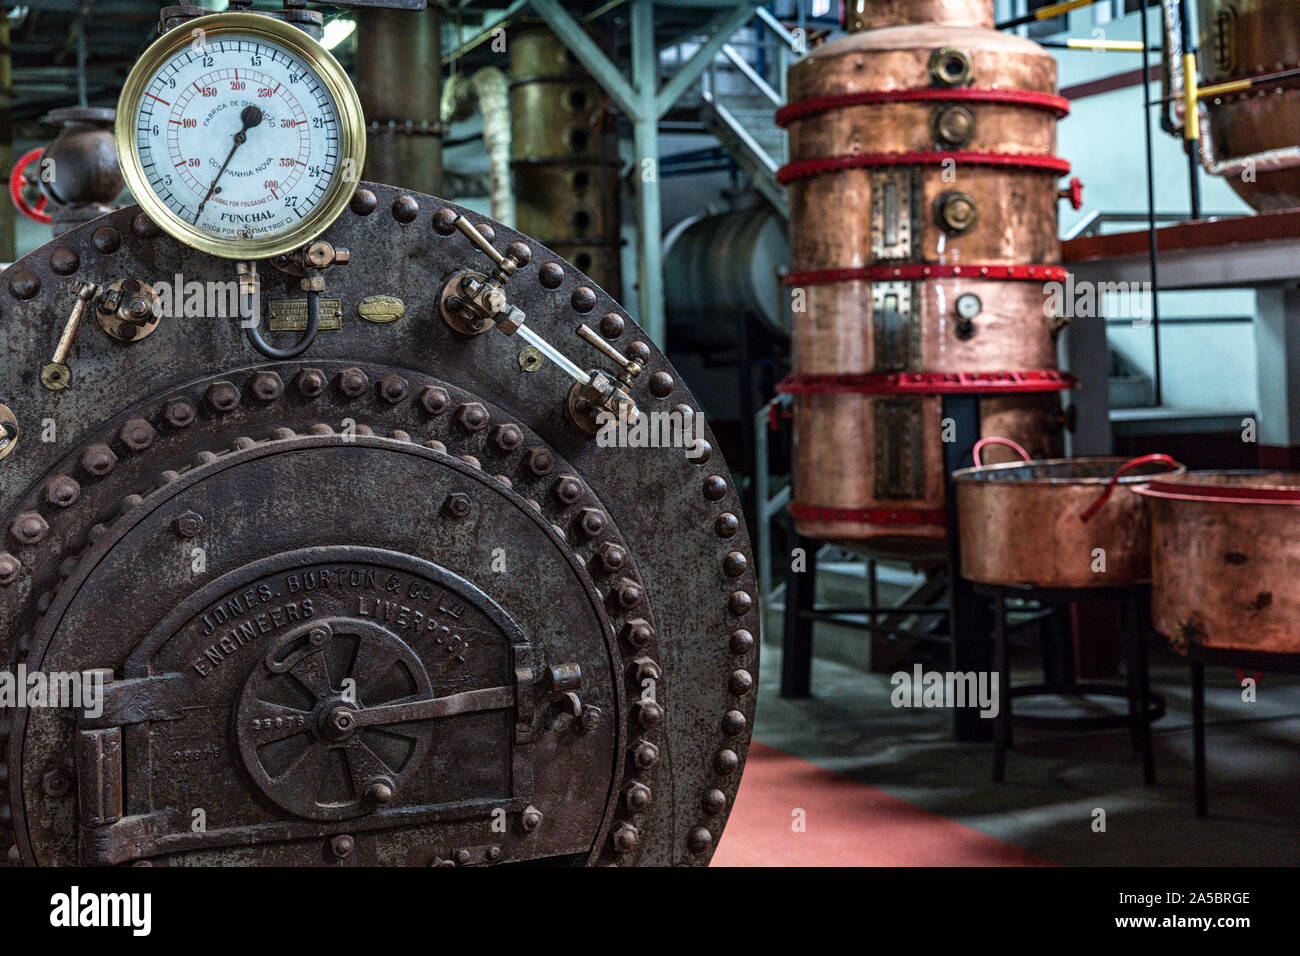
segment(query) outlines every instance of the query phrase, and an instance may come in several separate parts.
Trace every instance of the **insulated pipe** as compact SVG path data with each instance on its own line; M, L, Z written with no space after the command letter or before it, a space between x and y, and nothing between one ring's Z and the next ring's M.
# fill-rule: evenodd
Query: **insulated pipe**
M455 74L449 78L442 94L441 118L444 124L466 119L477 109L482 113L484 142L490 162L490 192L492 217L513 228L515 224L515 207L511 166L511 119L508 77L496 67L484 67L470 76Z

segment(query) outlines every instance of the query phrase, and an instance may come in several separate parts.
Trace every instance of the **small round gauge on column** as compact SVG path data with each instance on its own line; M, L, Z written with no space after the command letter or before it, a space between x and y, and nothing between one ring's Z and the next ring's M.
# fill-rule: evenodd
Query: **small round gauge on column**
M343 69L326 49L298 28L267 16L233 13L200 17L162 36L146 51L127 77L118 106L115 133L120 164L131 191L145 213L173 238L205 252L230 259L262 259L288 252L319 236L345 208L360 176L365 150L364 120L358 96Z

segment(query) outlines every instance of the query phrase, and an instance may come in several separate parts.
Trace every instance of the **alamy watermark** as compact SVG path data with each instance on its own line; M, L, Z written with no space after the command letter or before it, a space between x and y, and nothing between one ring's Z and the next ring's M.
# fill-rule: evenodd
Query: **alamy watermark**
M674 410L657 410L650 412L641 412L631 419L624 413L617 414L602 410L596 417L598 431L596 436L597 446L604 448L685 448L686 458L695 459L705 452L705 417L692 411Z
M97 718L103 714L104 672L99 670L62 672L29 671L21 662L14 671L0 670L0 710L14 710L44 708L71 709L80 710L86 717Z
M1073 274L1068 274L1064 282L1052 281L1044 285L1044 314L1050 319L1058 318L1071 319L1088 318L1131 319L1136 326L1144 326L1150 323L1153 314L1154 292L1151 282L1106 282L1076 281Z
M238 279L224 280L186 281L182 274L176 273L172 281L163 280L151 285L154 295L152 309L156 318L212 318L225 319L236 318L254 326L260 323L260 285L254 276L249 285L242 288Z
M916 664L911 672L899 671L891 675L890 681L894 688L890 697L891 704L897 708L957 708L978 707L982 718L996 718L999 712L999 689L998 674L991 672L952 672L924 671L920 664Z

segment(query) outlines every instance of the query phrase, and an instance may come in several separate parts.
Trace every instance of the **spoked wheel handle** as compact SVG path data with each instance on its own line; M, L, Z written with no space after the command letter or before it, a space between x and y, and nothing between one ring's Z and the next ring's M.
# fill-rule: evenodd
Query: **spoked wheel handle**
M48 204L48 198L43 192L35 204L29 203L24 194L24 188L28 185L25 174L28 166L39 159L45 150L43 146L30 151L22 156L11 172L9 180L9 190L11 199L16 208L29 219L44 224L52 224L52 216L45 211Z

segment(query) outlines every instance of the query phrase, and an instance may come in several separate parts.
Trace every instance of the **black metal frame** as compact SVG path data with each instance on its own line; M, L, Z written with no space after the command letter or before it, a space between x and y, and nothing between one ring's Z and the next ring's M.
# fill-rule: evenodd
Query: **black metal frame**
M1189 662L1192 702L1194 781L1194 800L1197 817L1207 817L1207 766L1205 744L1204 672L1206 664L1232 667L1243 670L1300 674L1300 653L1283 653L1209 647L1192 643L1186 651Z
M1095 682L1078 682L1071 671L1056 677L1049 676L1041 683L1011 686L1006 603L1010 596L1058 606L1068 604L1097 589L1043 588L973 585L974 594L991 601L993 608L994 667L999 679L999 709L994 721L994 754L992 780L1003 783L1005 775L1006 751L1012 748L1012 724L1042 729L1105 729L1128 726L1133 745L1142 757L1144 782L1149 785L1155 783L1153 747L1150 724L1164 715L1166 707L1163 697L1150 689L1146 636L1139 608L1149 595L1149 586L1124 586L1104 589L1115 601L1127 647L1126 685ZM1129 705L1127 714L1096 716L1014 716L1013 699L1047 695L1125 697Z

